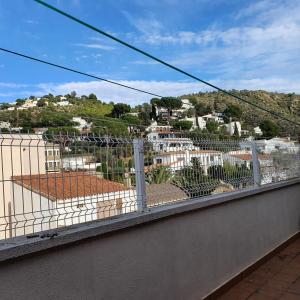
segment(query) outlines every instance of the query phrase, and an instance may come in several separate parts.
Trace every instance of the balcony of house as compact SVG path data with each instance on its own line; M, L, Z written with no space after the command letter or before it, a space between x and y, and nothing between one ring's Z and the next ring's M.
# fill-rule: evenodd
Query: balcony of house
M245 151L237 140L227 141L193 139L193 144L199 150L188 150L181 154L184 159L177 160L176 153L169 163L155 160L165 152L159 153L154 144L140 139L119 139L105 142L93 136L85 146L81 140L80 149L86 149L85 156L93 154L93 161L102 162L96 170L67 170L49 174L42 168L28 174L12 166L9 174L3 174L0 180L3 192L0 225L1 238L0 249L2 299L193 299L268 299L284 297L299 297L298 280L300 273L299 259L300 203L299 153L272 153L267 156L260 156L253 142L242 141L249 144ZM206 159L207 153L216 153L216 159ZM78 139L72 144L72 140L68 146L72 150ZM11 165L8 158L4 163Z

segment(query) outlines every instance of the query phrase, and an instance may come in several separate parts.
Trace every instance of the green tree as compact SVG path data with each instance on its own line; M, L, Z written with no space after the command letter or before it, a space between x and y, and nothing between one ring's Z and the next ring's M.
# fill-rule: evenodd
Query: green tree
M172 125L174 129L186 131L190 130L192 128L193 124L191 121L185 120L177 120L173 122Z
M172 117L172 114L173 110L178 109L179 109L183 106L182 105L181 99L173 97L163 97L160 99L155 99L157 98L152 99L152 102L153 104L159 106L157 107L162 107L166 109L168 113L168 118L169 120L171 115Z
M269 120L265 120L261 122L259 126L261 128L263 135L263 137L270 138L272 138L278 135L279 133L279 128L273 121Z
M196 104L195 107L196 114L197 116L201 116L211 113L212 111L210 107L201 102L200 102Z
M164 166L160 166L152 170L146 174L146 181L150 184L159 184L166 183L170 181L172 177L172 174L169 168Z
M206 129L207 129L209 133L216 133L218 132L218 128L219 126L217 122L212 120L208 121L207 121L206 125Z
M224 118L225 122L228 122L231 118L232 120L233 121L239 121L242 116L242 111L239 106L231 104L228 104L226 109L224 110L223 115L224 113Z
M18 107L22 106L25 102L25 100L23 99L17 99L16 102L16 106Z
M42 98L38 100L37 103L37 107L45 107L47 104L45 99L43 98Z
M236 122L235 123L235 124L233 136L235 137L239 137L239 135L240 137L239 132Z
M122 103L116 103L118 104L114 104L113 108L111 113L112 117L116 118L120 118L123 115L130 112L131 109L129 105Z
M11 105L7 103L2 103L0 107L0 110L4 110L8 109Z
M97 100L97 96L95 94L91 93L88 97L88 99L95 100Z

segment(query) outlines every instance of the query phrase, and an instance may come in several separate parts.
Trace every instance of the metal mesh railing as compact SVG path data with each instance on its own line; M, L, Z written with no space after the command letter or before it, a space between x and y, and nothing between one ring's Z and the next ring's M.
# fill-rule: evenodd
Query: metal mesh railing
M188 136L166 137L155 139L114 138L107 136L61 134L54 135L14 134L0 134L0 238L4 239L21 235L30 235L43 231L91 221L104 219L135 212L141 212L146 209L192 198L233 191L258 185L299 177L299 153L297 146L291 151L279 149L270 153L263 153L256 147L254 142L235 140L202 139Z

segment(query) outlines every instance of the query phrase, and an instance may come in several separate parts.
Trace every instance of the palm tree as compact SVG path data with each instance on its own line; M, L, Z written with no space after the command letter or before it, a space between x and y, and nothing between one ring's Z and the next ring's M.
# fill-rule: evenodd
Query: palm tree
M173 176L169 168L164 166L159 166L161 167L158 167L149 172L146 176L146 181L150 184L160 184L169 182L172 178Z

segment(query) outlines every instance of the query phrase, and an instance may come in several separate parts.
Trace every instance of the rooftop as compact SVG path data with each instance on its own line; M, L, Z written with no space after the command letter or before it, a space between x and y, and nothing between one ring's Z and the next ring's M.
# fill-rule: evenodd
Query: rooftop
M148 205L153 205L172 202L183 200L187 198L188 197L185 192L178 187L170 183L164 183L162 184L151 184L146 186L147 200Z
M221 152L220 151L212 150L186 150L190 153L188 154L221 154ZM185 155L186 153L186 151L172 151L170 152L160 153L156 156L172 156L177 154L181 154Z
M86 172L64 172L60 173L56 173L34 175L18 176L13 177L14 182L26 188L42 195L53 201L59 200L63 200L80 197L123 191L128 189L123 184L104 179L99 178L96 176L91 175Z

